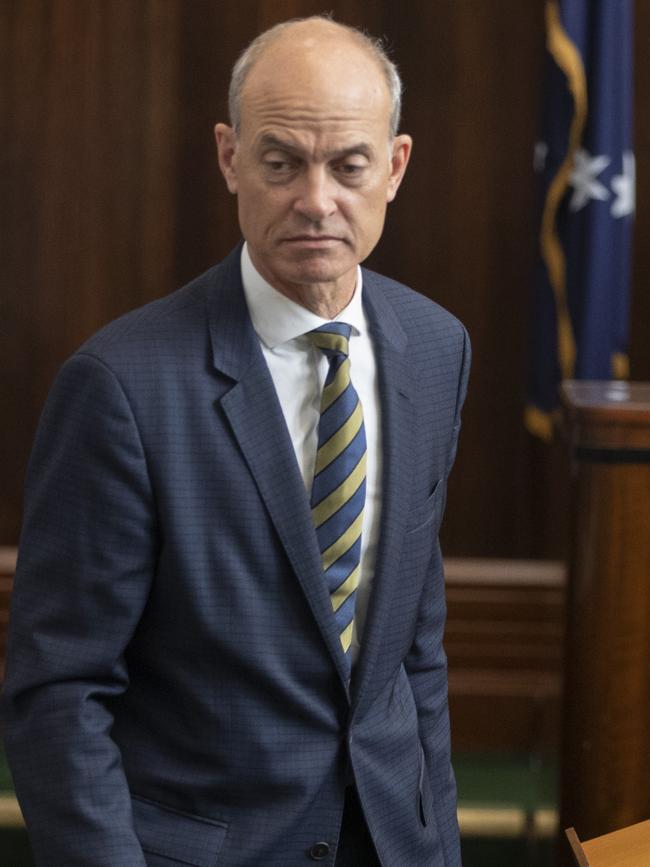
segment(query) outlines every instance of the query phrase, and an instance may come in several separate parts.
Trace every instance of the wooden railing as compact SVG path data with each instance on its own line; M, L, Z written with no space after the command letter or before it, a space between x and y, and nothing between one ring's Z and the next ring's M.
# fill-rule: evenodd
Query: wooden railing
M562 681L565 567L561 563L544 561L484 560L460 559L446 560L448 617L445 641L449 664L449 686L454 750L517 751L532 754L555 752L559 741L560 711Z

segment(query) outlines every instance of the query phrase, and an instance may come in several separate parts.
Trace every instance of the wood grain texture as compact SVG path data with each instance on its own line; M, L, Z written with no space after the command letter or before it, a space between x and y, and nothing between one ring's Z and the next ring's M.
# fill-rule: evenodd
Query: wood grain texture
M650 819L594 839L584 842L583 847L588 859L588 867L646 867L650 862Z
M6 245L2 271L3 381L7 388L3 419L3 495L0 499L0 542L15 543L20 520L22 478L37 418L53 377L64 359L89 335L112 318L174 288L177 108L178 4L147 0L138 4L25 0L0 6L0 28L6 43L2 52L6 151L2 174L4 188L1 229Z
M562 685L565 572L563 564L545 561L479 560L459 558L448 561L446 572L447 594L447 620L445 643L449 667L449 697L454 749L461 752L516 752L534 759L556 755L560 733L560 702Z
M650 507L650 463L605 463L577 460L573 511L574 529L568 599L563 751L562 826L574 825L582 837L592 837L641 820L650 815L650 751L647 746L650 729ZM576 448L600 442L607 408L606 390L596 415L592 403L571 402L571 392L567 397L572 425L572 442ZM640 416L645 411L645 442L650 436L650 408L634 410L630 400L630 425L625 425L625 410L615 402L610 408L611 422L606 443L607 448L624 451L639 444Z

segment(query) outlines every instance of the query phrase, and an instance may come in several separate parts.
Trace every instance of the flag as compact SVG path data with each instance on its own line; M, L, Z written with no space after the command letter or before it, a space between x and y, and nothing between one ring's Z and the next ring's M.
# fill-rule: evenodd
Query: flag
M562 379L598 379L627 378L627 359L632 226L635 203L635 163L632 140L632 108L633 86L632 54L633 0L546 0L547 51L542 122L542 139L535 146L535 166L541 177L543 198L539 244L539 263L535 281L531 323L529 392L525 420L528 430L548 440L552 436L554 412L558 404L558 385Z

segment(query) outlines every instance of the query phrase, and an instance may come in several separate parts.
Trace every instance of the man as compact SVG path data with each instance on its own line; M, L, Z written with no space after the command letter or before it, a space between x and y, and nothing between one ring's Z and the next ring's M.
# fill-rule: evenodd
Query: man
M38 866L134 867L174 865L291 867L310 863L394 867L457 867L460 863L447 709L443 576L437 535L456 446L469 362L467 335L454 317L399 284L359 268L381 235L387 202L394 198L408 162L412 140L397 133L400 79L379 48L360 34L324 18L282 24L253 43L235 67L231 89L231 123L215 129L221 171L237 200L245 246L179 292L125 316L96 335L63 367L44 412L28 476L26 515L15 587L4 710L7 749Z

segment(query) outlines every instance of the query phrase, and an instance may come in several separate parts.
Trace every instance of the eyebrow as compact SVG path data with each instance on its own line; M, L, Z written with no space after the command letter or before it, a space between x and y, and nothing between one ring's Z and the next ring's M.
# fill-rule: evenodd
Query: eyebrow
M302 152L300 148L270 133L264 135L260 141L260 149L276 149L300 156ZM372 150L364 141L339 150L331 152L325 155L327 159L340 159L351 155L358 154L370 159L372 155Z

